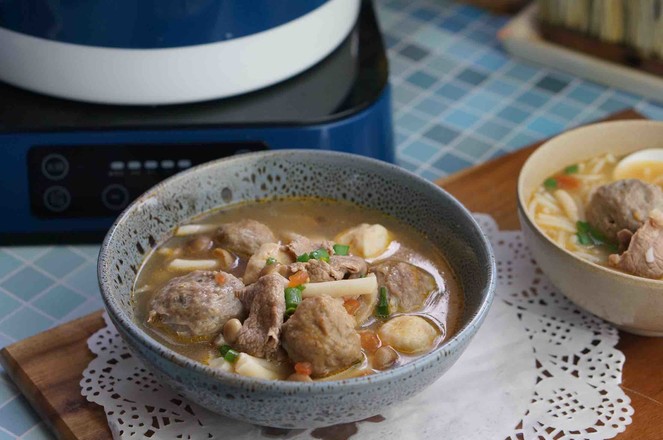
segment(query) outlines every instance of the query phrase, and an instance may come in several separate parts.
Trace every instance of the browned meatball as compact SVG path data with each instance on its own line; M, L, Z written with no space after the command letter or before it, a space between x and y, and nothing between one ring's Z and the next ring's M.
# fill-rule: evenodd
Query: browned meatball
M276 242L276 238L270 229L265 225L252 219L247 219L237 222L221 225L218 230L218 238L220 243L227 248L245 256L255 254L262 244Z
M340 301L327 296L305 298L295 312L283 326L283 346L293 362L309 362L312 366L312 376L320 377L348 367L361 359L361 345L359 335L355 329L355 321L347 312Z
M420 309L428 296L436 287L435 280L429 273L418 267L406 262L395 260L388 260L373 267L371 271L375 273L378 279L378 284L387 288L389 294L396 303L396 305L400 311L408 312Z
M226 322L232 318L240 318L244 316L244 308L234 292L245 287L241 281L232 275L224 272L202 271L195 271L185 275L171 279L163 288L159 290L151 301L148 322L164 324L179 335L185 337L211 337L218 333Z
M634 233L646 220L650 212L654 209L663 209L663 191L657 185L649 184L637 179L627 179L618 181L598 187L591 196L586 212L587 221L610 241L618 242L618 231L626 229Z

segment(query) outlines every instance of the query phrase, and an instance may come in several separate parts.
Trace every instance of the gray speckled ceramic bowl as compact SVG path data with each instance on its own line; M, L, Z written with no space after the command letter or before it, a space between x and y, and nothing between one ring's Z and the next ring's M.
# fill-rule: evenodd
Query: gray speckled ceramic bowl
M317 151L296 150L249 154L216 161L193 168L168 179L145 193L122 213L106 236L98 260L98 274L102 295L109 315L121 334L134 351L160 379L194 402L223 415L261 425L286 428L316 427L358 420L378 414L383 408L413 396L442 375L459 357L485 318L494 294L495 266L491 248L470 213L455 199L435 185L393 165L354 155ZM432 352L410 363L379 374L339 381L308 383L258 380L216 370L193 361L156 342L134 323L131 290L137 271L148 250L167 237L175 226L194 216L214 208L249 200L290 196L315 196L350 201L385 212L422 231L441 249L458 277L465 296L466 305L460 331Z

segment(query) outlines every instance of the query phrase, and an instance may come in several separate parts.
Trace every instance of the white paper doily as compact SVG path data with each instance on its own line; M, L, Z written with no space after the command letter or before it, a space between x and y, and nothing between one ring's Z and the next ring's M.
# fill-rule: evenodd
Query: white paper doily
M494 304L483 326L456 365L438 381L421 394L369 420L321 429L289 431L263 428L235 421L212 413L187 401L159 383L132 354L111 323L88 339L89 349L97 355L84 372L81 382L82 393L88 400L103 406L115 439L157 438L162 439L210 439L295 438L340 439L352 437L381 440L385 438L419 438L536 440L606 439L614 437L631 423L632 410L629 399L619 387L624 357L615 347L618 340L617 330L601 320L577 308L554 290L531 259L521 233L499 231L490 216L478 214L477 219L494 246L498 270L498 287Z

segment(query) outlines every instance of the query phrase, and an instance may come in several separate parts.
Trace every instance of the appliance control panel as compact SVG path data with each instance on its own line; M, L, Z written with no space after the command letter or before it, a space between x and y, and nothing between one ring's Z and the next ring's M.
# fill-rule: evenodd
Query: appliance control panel
M193 166L226 156L267 149L266 145L259 142L239 142L235 143L157 144L66 146L34 146L28 151L27 162L30 191L30 204L32 213L37 217L44 219L81 217L107 217L116 215L138 196L163 179Z

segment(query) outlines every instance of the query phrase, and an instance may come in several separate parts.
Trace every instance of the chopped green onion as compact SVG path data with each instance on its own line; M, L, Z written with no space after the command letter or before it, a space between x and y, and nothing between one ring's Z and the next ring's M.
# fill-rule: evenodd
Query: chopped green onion
M228 351L232 349L230 345L225 344L219 347L219 352L222 358L223 357L227 354Z
M232 349L229 349L225 354L224 356L223 356L225 360L231 363L234 363L237 359L239 355L240 354L236 351Z
M557 188L557 181L555 178L551 177L544 180L543 184L546 189L553 189Z
M578 164L574 164L569 166L568 166L564 169L564 173L568 175L577 173L579 171L579 167Z
M379 296L378 303L376 307L376 316L380 318L388 318L390 315L388 296L387 289L384 287L379 287Z
M595 245L594 246L606 245L614 247L614 245L610 244L604 235L599 231L593 228L589 223L581 221L576 222L577 231L577 235L579 243L585 246Z
M310 253L309 256L312 259L320 260L324 261L329 262L329 254L327 250L323 248L320 248Z
M276 263L278 261L273 257L269 257L268 259L267 257L266 263L267 265L271 265Z
M307 253L303 253L305 254L302 254L297 257L297 261L300 262L308 262L311 257Z
M348 255L350 246L348 245L338 244L334 244L333 247L334 253L337 255L344 256Z
M301 303L302 299L301 289L297 287L289 287L285 289L286 316L289 316L293 314L300 303Z
M295 287L295 288L299 289L301 291L305 290L306 286L305 284L301 284Z

